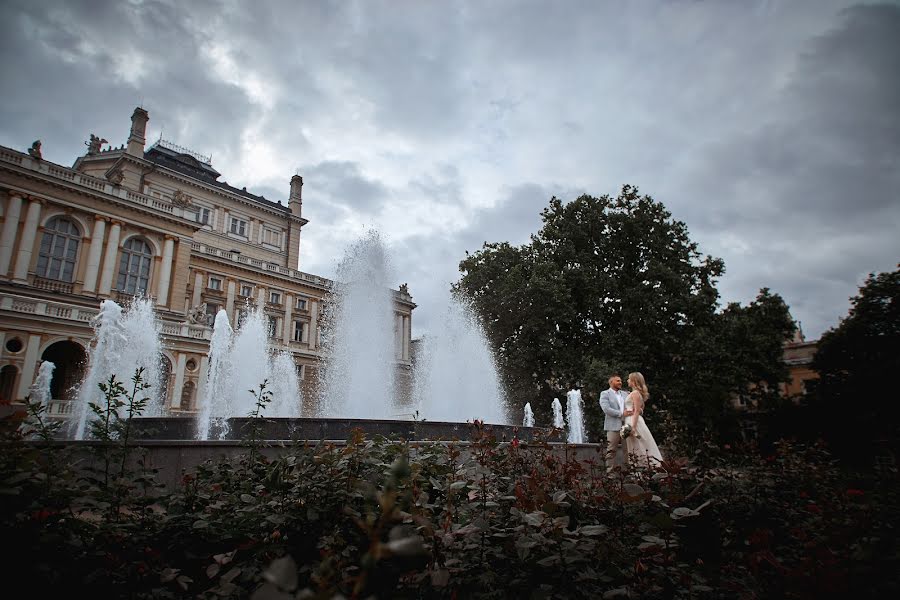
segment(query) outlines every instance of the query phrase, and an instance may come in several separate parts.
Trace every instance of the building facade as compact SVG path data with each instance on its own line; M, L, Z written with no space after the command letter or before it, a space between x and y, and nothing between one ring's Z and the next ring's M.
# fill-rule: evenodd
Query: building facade
M299 271L301 231L309 222L303 218L303 178L293 175L285 203L229 186L212 166L210 159L161 139L146 148L147 111L137 107L126 144L103 149L105 141L91 134L86 153L69 168L42 160L39 141L27 153L0 146L0 402L21 403L29 393L41 360L55 363L50 413L63 416L71 410L72 388L81 380L93 334L92 323L104 298L126 303L136 296L152 297L161 324L167 407L171 414L194 413L202 396L213 317L223 307L235 328L246 308L262 305L269 320L270 342L293 355L306 399L312 398L323 357L320 338L324 308L333 284L329 279ZM411 315L415 305L405 286L394 292L396 378L410 378Z

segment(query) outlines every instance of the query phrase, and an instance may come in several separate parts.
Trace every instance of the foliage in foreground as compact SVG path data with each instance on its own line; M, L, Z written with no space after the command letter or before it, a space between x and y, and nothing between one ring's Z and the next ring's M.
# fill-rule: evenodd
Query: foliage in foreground
M369 440L358 434L345 445L299 445L276 452L253 441L251 448L230 460L211 461L183 476L177 489L159 490L138 454L122 477L119 462L103 460L104 451L131 452L116 441L97 444L90 458L79 448L13 439L3 447L0 535L12 552L6 566L35 596L67 594L76 589L102 598L578 598L835 597L848 593L888 597L897 590L898 556L896 534L898 501L895 471L869 483L846 481L823 450L780 445L777 453L765 458L711 445L691 459L671 460L658 469L633 468L608 476L600 463L575 459L570 446L555 452L544 442L498 444L477 422L471 445Z

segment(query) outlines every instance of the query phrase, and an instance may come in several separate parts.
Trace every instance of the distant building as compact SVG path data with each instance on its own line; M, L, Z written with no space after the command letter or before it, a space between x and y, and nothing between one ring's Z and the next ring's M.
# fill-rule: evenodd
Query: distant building
M818 378L818 373L812 369L812 364L817 348L818 340L806 341L802 329L798 324L797 330L793 339L784 345L784 361L789 370L789 380L781 386L782 395L789 397L804 396L807 392L807 383Z
M145 149L147 110L136 108L126 145L104 149L105 140L91 134L85 155L78 157L71 168L44 161L40 152L22 152L0 147L0 402L20 403L29 392L41 360L55 362L51 412L60 417L71 411L71 387L81 379L100 301L109 298L124 304L136 295L152 297L162 326L167 409L173 414L197 412L202 397L212 318L223 307L235 327L245 306L263 306L269 320L271 344L292 354L307 398L311 398L321 358L320 336L323 305L332 286L331 280L299 270L301 230L309 223L302 215L303 178L292 176L286 204L227 184L211 164L211 159L161 139ZM405 287L394 291L395 356L398 376L409 380L412 312L415 305Z

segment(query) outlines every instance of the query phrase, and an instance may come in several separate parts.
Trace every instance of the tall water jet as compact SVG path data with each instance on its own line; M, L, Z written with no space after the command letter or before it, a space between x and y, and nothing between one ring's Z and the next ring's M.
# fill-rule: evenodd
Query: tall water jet
M523 427L534 427L534 415L531 406L529 401L524 408Z
M161 346L158 323L150 300L136 297L125 311L113 300L102 300L99 313L92 323L95 331L94 342L89 353L87 374L81 383L77 395L76 418L73 422L74 439L84 439L85 431L92 418L89 403L105 406L104 396L97 385L113 376L128 390L130 381L138 369L143 369L142 381L151 386L142 392L149 400L142 415L151 417L160 416L163 411L164 392L161 388L160 366Z
M566 415L569 426L568 435L568 442L581 444L585 442L586 432L584 427L582 398L580 390L572 390L567 391L567 413Z
M553 427L559 429L565 429L565 424L562 407L560 402L558 398L554 398L552 405L553 417Z
M210 434L219 439L224 439L228 432L226 417L228 416L228 400L230 396L229 377L233 367L230 360L233 331L225 309L220 309L215 318L210 344L208 369L204 396L201 403L201 410L198 416L198 439L203 440L210 439Z
M476 419L495 424L511 424L505 407L506 403L493 358L485 333L470 307L455 297L451 297L442 321L443 326L439 332L423 338L414 373L414 399L421 416L429 420L461 422Z
M291 417L300 415L302 408L301 396L299 392L300 383L295 362L289 353L281 351L273 355L271 361L271 382L272 402L265 412L266 415L274 417Z
M261 384L266 383L266 392L271 393L271 401L263 410L264 416L279 417L300 416L302 402L296 365L288 352L273 352L270 346L267 316L261 307L251 310L248 306L237 332L233 331L225 310L220 310L216 316L209 352L209 364L202 407L198 419L197 436L199 440L225 439L228 433L228 417L245 417L254 410Z
M37 402L47 410L52 396L51 389L51 385L55 363L48 361L43 361L40 365L37 375L30 389L30 398L32 402Z
M393 417L396 413L393 376L396 357L396 337L393 331L393 299L389 284L392 278L390 265L384 245L377 232L369 232L365 237L350 246L338 267L335 288L327 302L328 309L323 330L323 346L327 359L324 384L320 390L319 411L323 416L384 419Z

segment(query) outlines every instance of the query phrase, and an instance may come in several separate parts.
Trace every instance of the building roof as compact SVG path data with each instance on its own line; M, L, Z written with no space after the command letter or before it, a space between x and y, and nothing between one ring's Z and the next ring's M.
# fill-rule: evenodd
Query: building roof
M239 189L217 179L221 174L212 167L210 158L205 157L160 139L151 146L144 154L144 159L187 176L200 180L204 183L261 204L267 207L279 209L285 212L289 212L289 207L283 204L249 192L244 188Z

